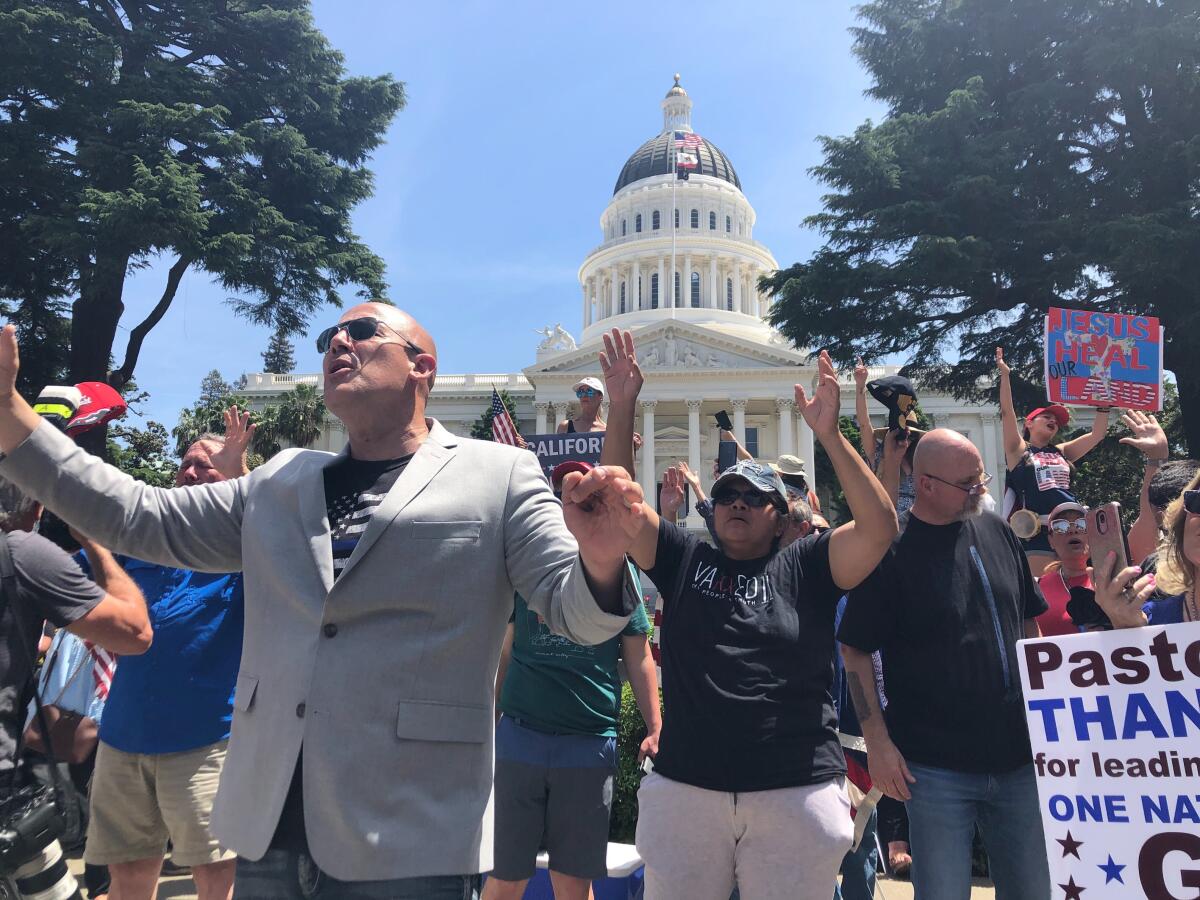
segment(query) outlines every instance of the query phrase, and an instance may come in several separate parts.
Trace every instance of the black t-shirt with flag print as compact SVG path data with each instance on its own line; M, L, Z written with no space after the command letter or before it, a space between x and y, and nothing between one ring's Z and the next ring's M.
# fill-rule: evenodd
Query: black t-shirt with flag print
M393 460L371 461L353 459L348 455L324 469L323 474L327 515L330 525L335 580L340 576L367 527L374 512L412 459L412 455ZM302 795L301 762L298 758L288 794L270 847L303 852L307 848Z

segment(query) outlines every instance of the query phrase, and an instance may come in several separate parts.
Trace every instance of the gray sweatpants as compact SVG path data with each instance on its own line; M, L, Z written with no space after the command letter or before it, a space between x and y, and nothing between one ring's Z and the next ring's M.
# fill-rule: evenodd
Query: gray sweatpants
M712 791L677 782L652 772L640 784L636 847L645 864L645 900L727 900L736 882L743 900L830 900L843 856L852 844L853 826L843 778L803 787L738 793Z

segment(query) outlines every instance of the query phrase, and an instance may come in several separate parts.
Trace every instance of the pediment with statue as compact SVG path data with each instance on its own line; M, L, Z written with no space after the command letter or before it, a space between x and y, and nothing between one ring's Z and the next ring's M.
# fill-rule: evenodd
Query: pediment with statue
M644 373L699 373L735 370L763 370L810 365L806 354L793 349L781 335L766 344L679 320L670 320L635 330L638 361ZM592 341L580 347L551 353L540 347L538 363L524 370L527 376L552 376L558 374L595 373L597 357L603 343Z

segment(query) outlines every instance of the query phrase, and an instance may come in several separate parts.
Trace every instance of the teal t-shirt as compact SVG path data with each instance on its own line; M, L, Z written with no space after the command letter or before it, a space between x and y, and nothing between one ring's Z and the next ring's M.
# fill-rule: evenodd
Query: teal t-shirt
M551 632L538 615L528 607L519 593L515 598L513 647L500 698L500 709L506 715L520 719L529 727L545 732L615 737L618 719L620 687L617 663L620 653L620 635L596 646L581 646ZM639 603L621 635L647 635L650 631L650 623L643 605ZM630 566L639 595L642 587L637 573Z

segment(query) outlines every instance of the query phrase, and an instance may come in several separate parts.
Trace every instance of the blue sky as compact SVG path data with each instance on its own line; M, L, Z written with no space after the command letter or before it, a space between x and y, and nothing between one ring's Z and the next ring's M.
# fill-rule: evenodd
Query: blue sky
M601 238L598 222L625 158L662 128L660 102L677 70L694 102L693 127L729 155L758 216L755 237L769 246L782 266L807 257L820 241L801 221L819 208L820 188L806 172L820 159L816 136L846 134L867 118L881 118L883 108L863 96L868 79L851 52L852 9L838 0L670 5L466 2L450 6L374 0L314 0L315 20L355 74L391 73L406 84L409 106L397 116L372 164L377 194L356 210L358 234L385 260L392 302L414 313L439 340L441 372L514 372L533 362L537 328L558 321L578 337L581 311L576 269ZM146 413L170 427L195 397L201 377L215 367L228 378L259 370L268 332L234 317L223 290L200 272L190 272L166 318L149 334L135 375L151 396ZM157 301L169 262L138 273L127 284L123 330L137 323ZM298 371L317 371L320 362L310 339L297 340ZM332 307L318 315L312 334L339 316ZM125 335L119 333L114 353L121 358Z

